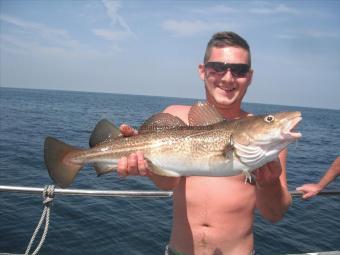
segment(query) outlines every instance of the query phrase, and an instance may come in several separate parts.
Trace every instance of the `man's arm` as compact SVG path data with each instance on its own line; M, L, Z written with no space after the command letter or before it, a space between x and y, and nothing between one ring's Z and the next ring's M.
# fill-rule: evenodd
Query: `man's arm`
M302 198L304 199L308 199L315 196L316 195L322 190L338 176L340 175L340 156L338 156L334 161L331 166L320 180L318 183L313 183L305 184L302 186L297 188L297 190L302 192L303 194Z
M265 165L257 170L255 174L256 176L256 207L260 212L262 216L273 223L281 220L291 204L292 200L291 196L288 190L286 175L286 166L287 148L279 154L279 160L270 162Z

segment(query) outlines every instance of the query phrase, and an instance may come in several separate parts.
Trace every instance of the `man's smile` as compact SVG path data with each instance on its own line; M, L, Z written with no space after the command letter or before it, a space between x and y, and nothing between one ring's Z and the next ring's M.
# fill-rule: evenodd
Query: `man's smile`
M233 87L227 87L219 86L217 87L224 91L228 92L232 92L232 91L236 90L236 87L232 86Z

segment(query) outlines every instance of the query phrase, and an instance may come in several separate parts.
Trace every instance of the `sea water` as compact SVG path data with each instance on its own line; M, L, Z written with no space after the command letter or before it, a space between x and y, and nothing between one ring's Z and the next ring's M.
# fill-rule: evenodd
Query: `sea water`
M172 104L191 104L198 100L161 97L75 92L0 88L0 185L8 185L42 187L52 183L43 162L43 144L46 136L53 136L73 145L87 148L90 134L98 120L106 118L118 124L125 123L138 127L146 118ZM125 255L162 254L169 239L172 219L172 198L133 198L69 196L57 195L52 207L49 232L40 254L121 254ZM271 224L265 220L256 212L254 229L255 237L255 246L258 254L281 254L320 251L340 250L340 196L319 196L307 201L294 197L293 204L283 219L279 223ZM304 135L297 143L289 145L289 153L287 161L287 178L290 191L307 182L317 182L340 152L340 110L331 110L245 103L242 108L256 114L260 114L282 111L302 111L303 120L297 129ZM41 195L32 194L1 192L0 197L0 252L23 253L40 218L43 207ZM107 174L98 178L92 167L87 166L79 174L71 188L84 189L131 190L157 190L146 177L135 177L121 178L115 173ZM330 185L328 189L340 189L340 178Z

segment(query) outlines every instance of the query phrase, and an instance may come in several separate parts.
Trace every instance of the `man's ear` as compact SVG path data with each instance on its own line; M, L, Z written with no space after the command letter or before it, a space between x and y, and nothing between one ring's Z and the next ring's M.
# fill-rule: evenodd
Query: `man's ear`
M199 63L198 68L199 77L203 80L205 79L205 69L204 64L200 64Z
M249 84L248 87L252 82L254 70L252 69L251 68L248 75L250 76L249 79Z

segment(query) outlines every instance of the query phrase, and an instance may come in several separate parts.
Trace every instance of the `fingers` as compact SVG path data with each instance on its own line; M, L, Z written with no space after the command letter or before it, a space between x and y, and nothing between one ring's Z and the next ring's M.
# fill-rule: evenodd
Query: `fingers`
M123 157L118 161L117 172L119 176L127 176L127 168L128 162L127 157Z
M137 161L137 157L135 153L133 153L128 156L129 157L122 157L118 162L117 171L120 176L124 177L130 175L136 175L138 174Z
M148 175L148 168L146 160L145 161L143 153L139 152L136 153L137 158L137 162L138 168L140 175L144 176Z
M118 174L123 177L131 175L132 176L139 175L144 176L148 176L150 173L147 162L144 158L144 156L142 152L131 153L128 157L123 157L118 161L118 165L117 170Z
M305 191L304 190L303 186L299 186L301 187L297 187L296 190L301 192Z
M301 197L306 200L314 196L312 195L314 194L306 193L308 194L305 194Z
M133 153L128 156L128 162L127 169L128 175L137 175L138 173L137 156L135 153Z
M150 174L149 168L147 163L142 152L131 153L128 157L122 157L118 162L117 173L121 176L135 175L139 175L146 176ZM133 136L138 134L138 131L126 124L122 124L120 127L120 131L122 134L122 136L126 137Z
M311 198L315 196L316 194L312 192L303 192L302 199L306 200Z
M304 199L308 199L310 196L309 197L308 192L306 192L303 186L299 186L301 187L297 187L296 190L302 193L302 197L300 198Z
M282 172L280 161L276 160L274 160L253 171L253 175L255 176L256 182L258 187L262 187L266 186L275 185L279 180L280 176Z
M127 137L135 135L138 133L137 130L136 130L130 126L126 124L122 124L120 127L120 131L124 137Z
M274 160L268 163L267 164L270 169L277 168L281 169L281 164L279 160L280 159L275 159L277 160Z
M309 190L307 185L303 185L303 186L298 187L295 189L303 194L302 197L302 199L306 200L311 198L317 195L317 192L312 190Z

